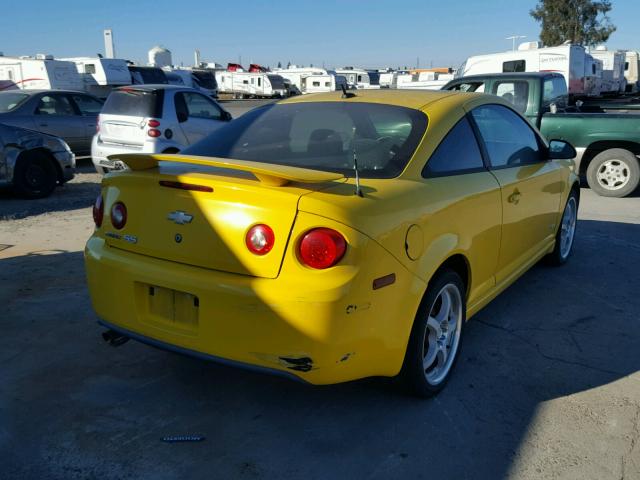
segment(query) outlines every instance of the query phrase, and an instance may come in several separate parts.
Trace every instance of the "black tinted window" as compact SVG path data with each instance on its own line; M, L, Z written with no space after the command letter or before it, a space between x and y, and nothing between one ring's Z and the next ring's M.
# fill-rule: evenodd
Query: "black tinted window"
M529 83L523 80L509 80L507 81L499 81L494 84L492 93L506 100L513 105L516 110L521 113L526 113L529 95Z
M535 163L541 160L540 147L537 137L526 121L509 109L500 105L486 105L473 109L472 114L486 147L490 162L492 167L499 168Z
M360 175L364 178L390 178L398 175L412 156L426 129L427 119L423 113L413 109L379 104L334 102L276 104L256 109L225 125L200 142L184 150L184 154L229 158L295 166L319 170L340 172L347 176L353 176L354 150L357 156Z
M126 89L115 90L110 93L100 113L107 114L124 115L142 117L162 117L162 91L149 91L125 88Z
M103 103L97 99L90 97L86 95L74 94L72 98L78 108L83 115L97 115L100 113Z
M465 117L457 123L454 127L447 135L437 148L428 161L423 171L423 177L442 176L463 173L467 173L484 169L481 153L474 134L469 122Z
M507 73L518 72L526 72L526 60L517 60L515 61L508 61L503 63L503 72Z

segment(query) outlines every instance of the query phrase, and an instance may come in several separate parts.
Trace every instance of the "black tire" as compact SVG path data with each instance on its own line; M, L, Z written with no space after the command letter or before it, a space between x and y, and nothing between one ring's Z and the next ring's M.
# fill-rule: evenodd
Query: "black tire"
M16 193L25 198L34 199L47 197L52 193L56 186L58 176L52 159L45 152L24 152L19 156L14 173L13 186Z
M454 271L450 269L443 269L435 275L431 281L416 315L409 340L402 369L400 375L411 392L420 397L430 397L441 391L449 379L459 355L466 314L465 286L460 276ZM430 380L429 376L435 372L434 363L425 369L424 364L428 352L425 353L425 342L429 342L432 337L428 325L428 317L441 306L443 302L439 298L442 291L451 287L457 289L459 296L457 300L460 311L459 317L456 321L458 335L453 353L453 357L450 362L444 362L449 365L442 379L435 381ZM434 362L438 361L436 355Z
M578 195L575 190L572 190L566 202L562 217L556 233L555 244L553 252L546 256L545 260L548 265L559 266L563 265L567 262L573 251L573 246L577 224L577 215L579 204ZM575 215L572 234L567 251L563 243L563 235L566 235L566 228L569 226L564 224L565 216L569 214L569 208L576 208L572 215ZM573 207L571 206L573 202Z
M640 182L640 164L635 154L628 150L618 148L614 148L602 152L594 157L589 164L586 177L590 188L599 195L609 197L624 197L635 191ZM621 181L622 178L626 179Z

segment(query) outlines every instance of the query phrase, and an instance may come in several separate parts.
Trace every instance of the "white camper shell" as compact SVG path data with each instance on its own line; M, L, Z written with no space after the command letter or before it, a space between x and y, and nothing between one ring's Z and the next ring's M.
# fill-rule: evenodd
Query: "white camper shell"
M600 46L595 49L590 50L590 55L594 58L602 62L601 94L617 94L626 91L625 64L625 54L620 51L609 51L605 46Z
M74 63L80 76L83 81L83 90L100 98L106 98L113 88L131 84L131 77L126 60L120 59L104 58L94 57L78 57L61 59Z
M224 71L216 71L215 76L220 94L221 93L233 94L235 98L249 98L253 97L262 98L287 97L287 91L283 77L273 73L252 72Z
M335 91L336 87L335 77L324 69L309 67L310 68L292 66L285 69L275 69L274 72L288 80L303 94Z
M74 63L55 59L50 55L38 55L34 57L0 57L0 80L6 88L33 89L50 89L84 91L84 83L78 72Z
M392 87L399 89L414 89L439 90L450 81L454 79L454 75L450 73L430 72L417 72L412 74L410 73L396 75Z
M542 47L536 42L529 42L520 45L519 50L469 57L457 71L456 77L480 74L488 74L508 72L555 72L560 73L565 77L569 90L569 94L576 96L596 96L601 94L596 87L594 67L588 72L585 66L594 66L591 62L589 55L582 46L569 44L552 47Z

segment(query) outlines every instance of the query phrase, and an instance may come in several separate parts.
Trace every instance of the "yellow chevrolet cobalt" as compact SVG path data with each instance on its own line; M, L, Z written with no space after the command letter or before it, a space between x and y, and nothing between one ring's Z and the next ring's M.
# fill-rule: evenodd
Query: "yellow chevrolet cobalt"
M106 176L94 207L95 231L85 248L86 271L93 305L109 343L118 344L130 338L185 354L290 376L315 384L329 384L372 376L402 376L418 395L429 396L441 390L451 374L464 334L465 322L544 256L560 265L571 255L579 198L578 179L573 168L574 147L560 141L547 142L510 105L493 96L452 92L369 91L330 93L294 98L252 110L177 155L128 154L111 157L129 168ZM155 125L154 118L147 118L145 129Z

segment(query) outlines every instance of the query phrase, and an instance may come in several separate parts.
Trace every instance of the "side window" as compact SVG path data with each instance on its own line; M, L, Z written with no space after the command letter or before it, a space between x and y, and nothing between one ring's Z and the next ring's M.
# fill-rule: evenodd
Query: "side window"
M529 94L529 84L525 81L503 81L494 83L492 94L499 96L513 105L518 112L522 113L526 112Z
M457 123L440 144L431 156L423 169L422 175L427 178L432 177L469 173L484 169L483 159L475 136L470 124L466 117L465 117Z
M473 92L484 93L484 82L471 82L469 83L462 83L452 86L450 90L466 92Z
M102 108L103 104L98 100L88 96L84 95L72 95L72 98L82 115L89 116L94 116L99 114Z
M526 60L516 60L512 61L503 62L503 73L523 72L527 71L526 70Z
M532 164L542 160L538 138L527 122L511 110L501 105L485 105L475 109L471 112L487 150L492 168L501 168Z
M543 103L548 104L552 103L552 102L564 104L563 98L567 96L567 91L565 83L563 79L558 77L554 77L545 80L543 87Z
M257 82L259 88L261 85L261 77L258 77Z
M182 94L187 108L189 118L198 118L216 120L220 120L222 116L221 109L212 101L203 95L196 93L190 93L186 92Z
M57 94L51 94L42 96L35 111L36 115L46 115L69 116L75 115L76 113L69 100L65 95Z
M180 123L187 121L189 117L189 114L186 102L183 93L179 92L174 95L174 102L176 113L177 118Z

